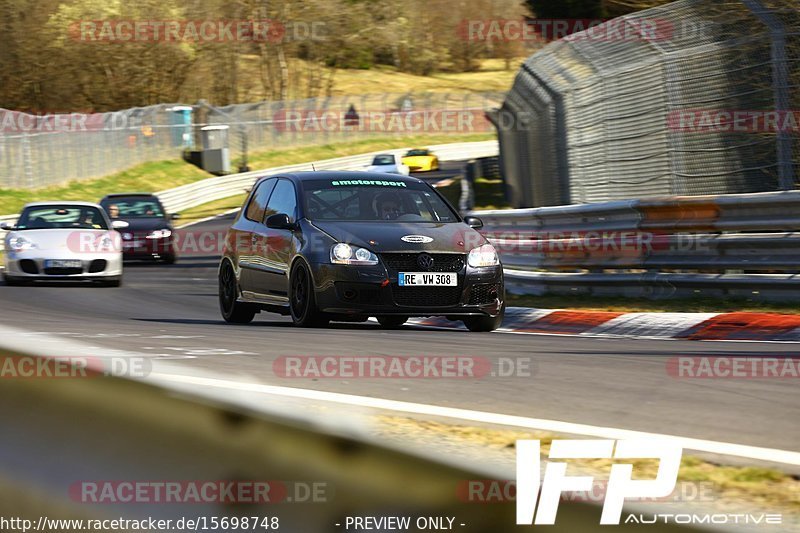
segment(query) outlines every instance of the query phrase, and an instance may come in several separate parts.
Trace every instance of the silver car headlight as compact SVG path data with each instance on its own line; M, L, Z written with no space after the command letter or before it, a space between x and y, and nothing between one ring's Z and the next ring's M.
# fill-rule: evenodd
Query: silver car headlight
M15 252L20 252L36 248L36 245L30 240L22 236L15 236L8 239L8 248Z
M172 234L171 230L167 229L163 229L159 230L155 230L146 236L147 239L161 239L170 237Z
M469 265L474 268L497 266L500 264L498 255L494 247L490 244L485 244L481 246L470 250L467 261Z
M378 265L378 259L374 253L364 248L354 247L344 243L337 243L330 249L330 261L335 264L358 265Z

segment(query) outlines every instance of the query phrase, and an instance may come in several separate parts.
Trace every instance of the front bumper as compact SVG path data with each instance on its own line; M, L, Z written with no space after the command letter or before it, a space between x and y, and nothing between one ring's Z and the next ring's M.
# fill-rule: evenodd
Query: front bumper
M314 279L317 305L322 312L344 315L446 316L496 316L501 313L504 302L504 280L501 266L476 269L467 266L457 273L458 287L402 287L398 285L397 273L386 269L382 264L366 267L320 263L312 265L312 275Z
M160 239L149 239L143 236L137 236L132 239L122 240L122 246L123 258L126 260L139 260L173 258L177 256L175 243L172 237Z
M7 252L4 263L5 269L3 274L6 278L35 281L60 280L99 280L121 278L123 269L122 264L122 257L120 253L96 254L89 256L74 257L53 255L45 257L35 252L23 252L19 253ZM61 260L79 260L82 266L67 268L46 266L45 262L50 259Z

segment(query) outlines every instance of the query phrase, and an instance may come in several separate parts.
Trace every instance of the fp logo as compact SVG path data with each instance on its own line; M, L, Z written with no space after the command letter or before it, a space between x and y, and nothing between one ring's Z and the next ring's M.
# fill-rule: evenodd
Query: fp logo
M612 464L600 524L605 525L619 524L624 500L628 498L654 498L665 497L671 494L676 484L683 449L670 442L648 439L626 440L553 440L550 449L550 459L635 459L656 458L660 460L656 478L652 480L632 480L633 464ZM547 465L541 485L541 498L539 498L540 480L540 440L517 440L517 525L554 525L561 492L582 491L591 491L593 480L592 476L566 476L567 462L550 461Z

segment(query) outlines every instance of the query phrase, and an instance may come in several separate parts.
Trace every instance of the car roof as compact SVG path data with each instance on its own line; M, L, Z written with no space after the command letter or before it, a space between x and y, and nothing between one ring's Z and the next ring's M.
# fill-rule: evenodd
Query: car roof
M44 201L28 203L23 206L23 209L31 207L37 207L52 206L56 205L61 206L86 207L93 207L103 209L99 204L90 202L72 201L59 201L55 200L53 201Z
M109 194L103 197L101 201L106 199L122 197L157 197L154 193L138 192L133 192L131 193L117 193Z
M318 171L296 172L266 176L259 179L259 182L270 178L283 177L298 182L323 179L337 180L360 179L379 179L384 180L388 179L410 183L424 183L424 181L418 178L389 173L375 172L369 172L355 170L351 171Z

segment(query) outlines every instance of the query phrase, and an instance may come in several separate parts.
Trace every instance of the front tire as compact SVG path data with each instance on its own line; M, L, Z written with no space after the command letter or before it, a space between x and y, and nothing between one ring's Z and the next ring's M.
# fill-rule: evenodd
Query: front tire
M301 327L322 327L328 324L329 318L320 312L316 304L315 293L312 280L309 269L303 261L298 261L291 272L290 281L290 312L294 325Z
M226 259L221 266L219 276L219 298L220 310L223 318L227 323L241 324L245 324L252 321L257 311L255 307L238 301L238 283L232 265Z
M377 320L382 327L388 329L395 329L400 327L406 322L408 318L403 316L376 316Z
M501 326L504 318L505 306L503 306L499 314L494 317L487 316L467 317L462 321L469 331L474 332L490 332L495 330Z

